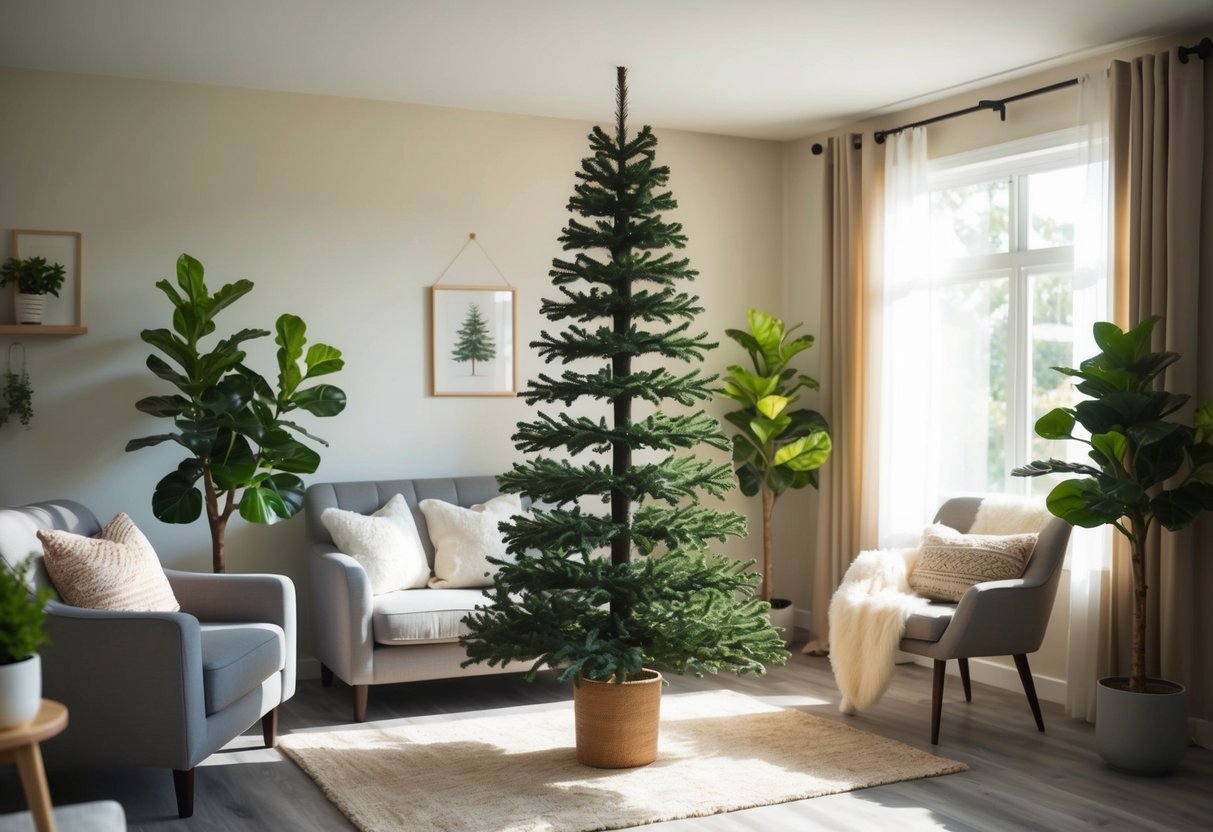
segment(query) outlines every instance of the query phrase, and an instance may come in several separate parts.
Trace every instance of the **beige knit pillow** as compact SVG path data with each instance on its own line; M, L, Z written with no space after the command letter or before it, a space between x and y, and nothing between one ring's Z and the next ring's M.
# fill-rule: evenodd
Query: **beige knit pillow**
M920 552L915 566L908 579L910 585L919 595L935 600L957 602L971 586L981 582L1020 578L1037 541L1038 534L992 535L963 534L942 524L935 524L924 530Z
M180 607L151 544L125 513L119 513L93 538L62 531L39 531L37 535L43 544L45 565L53 584L65 602L74 606L102 610L127 611L178 611Z

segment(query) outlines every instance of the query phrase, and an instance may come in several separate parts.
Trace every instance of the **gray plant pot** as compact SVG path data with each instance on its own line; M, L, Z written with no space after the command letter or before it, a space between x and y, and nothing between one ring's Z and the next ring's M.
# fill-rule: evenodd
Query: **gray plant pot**
M1161 679L1147 678L1147 686L1160 692L1138 693L1122 689L1117 685L1127 685L1127 677L1107 677L1098 681L1096 705L1096 743L1098 752L1111 769L1137 775L1162 775L1171 772L1180 762L1188 744L1187 690L1180 684Z

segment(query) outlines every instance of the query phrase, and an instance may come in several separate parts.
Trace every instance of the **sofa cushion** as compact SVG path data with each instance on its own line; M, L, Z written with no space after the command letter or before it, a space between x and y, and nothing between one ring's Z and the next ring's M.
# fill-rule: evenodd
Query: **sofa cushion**
M933 603L916 609L914 613L907 619L904 634L905 638L931 642L938 642L951 621L956 609L956 604L940 603Z
M468 630L461 620L478 605L487 605L487 599L483 591L478 589L453 589L441 591L426 589L400 590L374 597L372 612L372 629L375 642L386 645L421 644L454 641Z
M118 513L94 538L57 530L40 530L37 535L42 544L46 569L56 589L66 603L83 608L117 611L178 611L180 607L151 544L126 513Z
M942 524L935 524L924 530L920 554L908 580L910 587L923 597L945 601L958 601L971 586L982 582L1019 578L1034 549L1038 537L1036 533L1008 535L965 534Z
M370 516L337 508L327 508L320 516L338 548L359 562L367 572L373 595L405 588L424 587L431 576L429 564L409 506L402 494L397 494Z
M505 542L498 525L523 511L519 495L505 494L468 508L438 500L426 499L418 504L426 520L430 538L435 550L433 576L429 581L429 587L440 589L490 586L497 567L487 561L489 557L508 559Z
M285 638L282 628L270 623L238 623L204 624L200 625L205 709L208 715L222 710L261 685L264 680L285 668Z

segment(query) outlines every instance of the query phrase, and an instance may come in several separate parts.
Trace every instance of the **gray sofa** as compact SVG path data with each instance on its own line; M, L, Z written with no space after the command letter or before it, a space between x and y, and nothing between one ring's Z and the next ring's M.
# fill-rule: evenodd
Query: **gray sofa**
M356 560L338 550L320 517L325 509L332 507L371 515L396 494L402 494L411 509L431 566L435 556L419 501L436 499L466 507L485 502L500 493L494 476L472 476L454 478L411 479L318 483L307 488L304 504L308 542L315 655L321 664L322 683L330 686L334 675L353 687L353 720L365 721L370 685L528 670L521 665L491 667L482 663L461 668L467 652L456 641L465 629L460 622L484 597L481 589L409 589L373 596L366 572Z
M173 768L179 815L192 815L194 766L260 720L266 746L275 744L277 706L291 697L295 689L296 644L295 595L292 582L284 576L241 574L215 575L164 570L181 607L181 612L114 612L80 608L55 600L48 602L46 631L51 642L42 649L43 696L65 703L69 710L69 728L42 747L48 761L78 765L130 765ZM11 564L42 551L37 530L55 529L94 536L102 526L87 507L68 500L57 500L0 509L0 557ZM38 563L36 582L48 584L45 569Z

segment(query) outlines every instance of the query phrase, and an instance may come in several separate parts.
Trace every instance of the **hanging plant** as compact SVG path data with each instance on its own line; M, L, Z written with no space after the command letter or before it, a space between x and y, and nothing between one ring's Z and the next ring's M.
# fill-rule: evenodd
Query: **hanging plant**
M28 427L33 417L32 404L32 387L25 361L24 346L20 342L9 345L8 368L4 374L3 395L3 402L0 406L0 427L6 425L10 418L15 418L24 426ZM14 351L20 349L20 369L14 367Z

